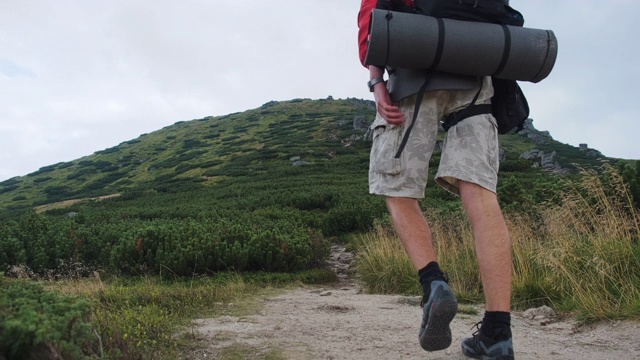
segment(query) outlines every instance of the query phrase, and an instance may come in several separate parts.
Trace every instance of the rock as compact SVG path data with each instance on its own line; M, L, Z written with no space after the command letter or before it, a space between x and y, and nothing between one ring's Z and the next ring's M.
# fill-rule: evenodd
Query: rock
M523 130L518 133L520 136L524 136L530 139L537 144L545 144L547 141L553 139L548 131L538 131L533 125L533 119L526 119L523 126Z
M540 153L540 150L534 148L521 154L520 157L526 160L532 160L537 158L539 153Z
M353 129L357 131L366 131L369 127L369 122L364 115L360 114L359 114L354 117L353 122Z
M547 306L542 306L538 308L532 308L527 310L523 312L522 317L533 320L541 320L542 318L549 319L556 319L557 315L554 310Z
M601 157L602 155L599 151L591 149L584 154L590 157Z
M318 295L320 296L328 296L332 295L332 292L330 291L325 291L327 292L323 292Z
M500 147L499 150L499 161L502 162L506 159L506 154L504 148Z
M337 275L340 281L348 281L349 276L349 272L355 258L354 254L346 250L345 246L338 244L333 244L331 248L331 253L327 261L328 265Z
M297 167L299 166L303 166L312 164L312 163L304 161L298 160L300 161L294 161L292 165Z
M556 160L555 162L556 153L554 150L551 154L547 154L540 152L542 153L537 156L541 158L541 166L544 168L555 168Z
M301 159L301 157L299 156L293 156L288 159L292 162L300 161Z
M526 119L523 125L523 131L526 130L532 130L537 131L534 126L533 123L533 119L529 118L527 119Z
M79 215L78 214L77 212L69 212L64 215L70 218L73 218Z
M532 133L530 133L526 136L530 139L537 144L541 145L545 144L547 139L542 136L538 134Z

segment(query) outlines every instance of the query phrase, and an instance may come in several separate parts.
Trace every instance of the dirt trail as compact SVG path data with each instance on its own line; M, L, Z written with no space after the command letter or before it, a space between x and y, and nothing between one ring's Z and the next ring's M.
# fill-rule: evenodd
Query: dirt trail
M417 337L421 316L421 309L417 304L417 298L396 296L363 294L355 282L343 277L341 283L332 288L320 289L301 288L273 298L263 299L263 307L259 313L241 318L228 316L194 321L194 331L208 339L211 348L201 351L197 357L203 359L215 358L221 349L236 344L248 345L260 352L275 348L283 349L287 359L345 359L349 360L394 359L466 359L460 352L460 340L473 332L474 324L481 320L482 309L478 306L478 315L458 314L451 325L454 338L451 347L443 351L428 353L420 348ZM602 323L595 326L578 328L572 320L558 321L539 316L535 320L528 318L521 312L515 312L512 317L515 350L517 359L577 359L584 360L607 359L640 359L640 322L620 322Z

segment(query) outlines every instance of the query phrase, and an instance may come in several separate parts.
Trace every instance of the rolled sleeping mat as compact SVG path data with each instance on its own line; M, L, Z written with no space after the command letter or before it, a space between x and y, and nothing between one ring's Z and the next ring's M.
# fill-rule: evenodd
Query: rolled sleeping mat
M489 76L505 79L538 82L547 77L554 66L557 54L557 39L552 31L486 23L436 18L422 15L374 9L371 16L369 44L364 64L418 69L430 69L462 75Z

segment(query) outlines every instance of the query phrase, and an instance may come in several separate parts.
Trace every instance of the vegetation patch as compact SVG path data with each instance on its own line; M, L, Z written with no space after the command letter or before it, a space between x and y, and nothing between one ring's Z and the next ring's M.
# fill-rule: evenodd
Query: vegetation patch
M177 278L170 274L162 277L124 278L109 278L103 281L98 274L92 278L62 280L51 282L9 279L0 275L0 311L3 315L0 319L0 354L10 359L24 358L28 354L34 358L92 359L96 358L133 359L164 358L172 359L193 350L194 340L175 335L187 331L190 321L196 318L215 316L226 314L240 316L255 311L258 303L255 299L278 291L274 286L285 287L303 283L324 283L335 280L335 273L333 277L325 275L331 270L316 271L293 274L249 274L223 273L208 277ZM276 359L279 349L268 349L259 353L265 359ZM230 350L228 357L239 352Z
M575 313L585 321L608 319L640 319L640 217L621 175L610 166L604 166L602 174L592 170L583 170L581 179L567 183L567 189L557 204L539 207L536 217L524 212L510 213L506 216L513 244L513 302L516 308L550 305L557 309ZM393 293L420 294L420 289L415 272L399 241L391 231L387 222L380 222L373 232L360 235L355 244L358 251L356 267L368 290L374 293ZM461 214L442 214L426 213L431 223L436 252L453 288L460 300L472 302L482 301L481 283L476 263L473 237L470 227Z

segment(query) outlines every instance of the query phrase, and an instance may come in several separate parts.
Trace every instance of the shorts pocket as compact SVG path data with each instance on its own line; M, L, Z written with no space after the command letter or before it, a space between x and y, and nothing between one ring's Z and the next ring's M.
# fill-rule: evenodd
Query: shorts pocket
M371 154L371 169L377 173L393 175L397 175L403 171L403 167L402 156L395 158L402 136L402 126L395 126L386 124L386 122L382 124L376 122L372 125L373 131L373 140Z

